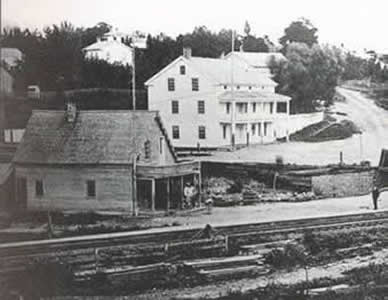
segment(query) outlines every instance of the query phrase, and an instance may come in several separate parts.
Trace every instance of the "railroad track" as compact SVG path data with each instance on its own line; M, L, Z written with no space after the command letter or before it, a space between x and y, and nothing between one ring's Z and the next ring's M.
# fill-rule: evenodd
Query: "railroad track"
M105 267L120 265L124 266L142 264L136 262L136 258L140 261L147 260L147 256L153 257L153 263L183 259L198 258L202 255L210 257L217 251L224 254L233 247L257 242L264 237L271 235L278 235L294 233L302 233L308 231L320 231L360 227L368 227L388 225L388 211L379 212L292 220L260 223L219 226L212 227L212 233L219 238L204 237L199 234L203 229L202 227L180 228L164 228L131 232L103 234L47 240L0 244L0 273L4 274L11 271L21 271L31 259L38 259L43 257L60 258L76 266L80 265L81 261L84 265L82 271L93 269L97 269L98 260L105 260ZM178 254L182 251L190 250L183 257ZM190 258L196 252L197 256Z
M188 241L193 239L203 227L197 226L195 227L171 228L162 228L146 230L115 233L101 234L44 240L6 243L0 244L0 258L5 258L10 256L29 255L44 253L54 251L61 251L77 249L110 247L121 245L135 245L151 243L157 243L164 244L179 241ZM307 218L291 220L269 222L216 226L212 229L218 234L229 236L240 236L252 234L265 234L288 233L310 230L330 230L338 228L347 228L355 226L372 226L380 224L388 224L388 211L382 211L383 212L366 213L313 218Z

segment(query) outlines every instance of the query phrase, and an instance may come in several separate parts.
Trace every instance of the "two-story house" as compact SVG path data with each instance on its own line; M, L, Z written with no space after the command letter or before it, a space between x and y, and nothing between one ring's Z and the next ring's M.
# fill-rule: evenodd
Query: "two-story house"
M115 31L111 31L98 38L96 42L84 48L83 49L84 54L87 59L95 59L102 60L106 61L111 64L128 65L132 65L133 57L133 49L125 44L124 42L127 36L125 34Z
M199 146L209 148L215 148L232 144L233 139L235 144L258 143L267 143L288 135L287 124L287 119L289 115L289 97L274 93L276 84L267 73L257 68L253 68L234 59L193 57L189 48L185 48L183 54L151 78L145 83L148 89L149 110L159 110L171 137L173 145L179 148L191 148Z

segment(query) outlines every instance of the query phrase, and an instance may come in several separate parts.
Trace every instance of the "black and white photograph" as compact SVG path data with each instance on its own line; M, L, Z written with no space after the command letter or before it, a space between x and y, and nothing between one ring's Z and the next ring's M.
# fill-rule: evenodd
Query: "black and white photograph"
M353 300L388 300L388 2L350 0L192 1L164 0L0 0L0 300Z

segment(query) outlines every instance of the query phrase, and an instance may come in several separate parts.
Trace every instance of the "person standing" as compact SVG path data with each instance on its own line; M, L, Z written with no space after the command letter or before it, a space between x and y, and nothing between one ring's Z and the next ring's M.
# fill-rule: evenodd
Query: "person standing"
M377 187L375 185L372 190L372 196L374 208L374 210L377 210L378 208L378 200L380 192L379 191Z

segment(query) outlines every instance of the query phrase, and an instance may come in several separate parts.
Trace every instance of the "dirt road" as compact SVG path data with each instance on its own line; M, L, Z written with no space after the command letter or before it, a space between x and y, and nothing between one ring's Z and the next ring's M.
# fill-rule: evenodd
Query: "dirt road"
M388 112L376 106L372 100L357 92L338 88L339 92L346 97L346 101L334 104L333 111L342 112L347 114L347 118L352 120L359 126L363 133L344 140L315 143L296 142L284 143L279 143L267 145L257 145L234 152L219 152L209 159L214 160L256 161L274 163L277 155L281 155L286 163L311 164L325 165L339 162L340 153L342 150L345 163L357 163L361 160L367 160L371 161L372 165L377 165L382 147L388 147Z

